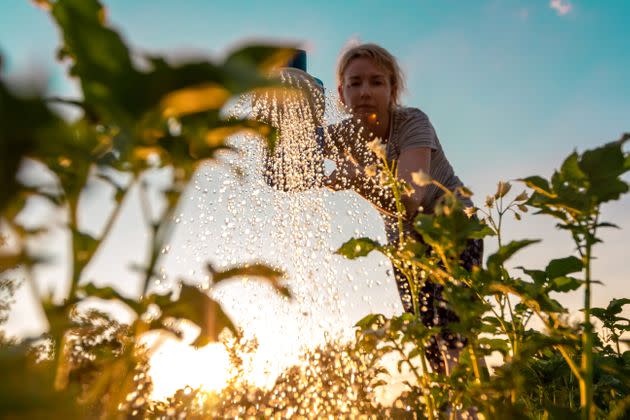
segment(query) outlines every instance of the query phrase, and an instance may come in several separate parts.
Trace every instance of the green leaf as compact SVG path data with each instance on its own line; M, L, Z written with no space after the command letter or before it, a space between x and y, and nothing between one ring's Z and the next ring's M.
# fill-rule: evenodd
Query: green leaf
M549 404L545 407L544 414L546 419L551 420L563 420L575 418L579 415L579 411L566 407L558 406Z
M164 302L160 307L164 316L189 320L200 327L201 331L198 337L192 344L197 347L202 347L209 343L218 341L219 334L226 327L236 335L236 330L232 322L222 309L220 305L206 294L197 288L193 286L182 284L181 291L178 299L173 302Z
M357 322L355 326L363 330L369 329L373 329L375 326L378 327L382 326L384 322L384 315L380 314L368 314Z
M588 194L592 195L597 198L597 203L602 203L619 199L620 196L628 192L629 188L627 183L623 180L614 178L598 181L592 181L589 189Z
M630 299L628 298L622 298L618 299L613 299L609 304L606 310L612 314L617 314L621 312L623 306L629 304L630 304Z
M266 45L250 45L235 50L231 52L225 62L226 66L237 67L248 67L255 68L262 72L267 72L274 68L286 66L289 61L296 55L296 49L289 47L277 47Z
M606 324L612 321L612 319L611 315L606 309L602 308L591 308L590 312L592 316L594 316L599 319Z
M586 178L586 174L580 169L578 162L579 155L575 151L567 157L563 163L560 169L560 173L563 180L574 184L583 182Z
M487 261L487 265L489 269L497 269L504 264L506 260L507 260L520 250L530 245L540 242L540 240L533 240L528 239L524 240L512 241L511 242L503 246L495 253L488 257Z
M539 176L530 176L530 177L519 179L519 181L523 182L530 188L542 195L551 198L555 198L556 196L552 190L549 184L548 180Z
M469 218L460 200L452 194L445 194L438 200L433 214L418 214L414 220L413 228L422 236L423 241L430 246L445 258L455 263L464 251L470 239L479 239L495 233L487 225L476 218Z
M616 229L621 229L620 226L617 225L612 223L606 222L601 222L603 223L599 223L595 226L598 228L605 227Z
M58 365L55 360L44 358L37 360L36 353L30 345L22 343L18 344L11 344L7 342L0 347L0 369L4 378L0 383L0 410L3 418L29 418L33 419L40 418L76 419L85 417L86 413L85 407L76 403L80 396L80 385L72 382L69 387L61 390L56 389L52 386L58 374Z
M244 119L231 118L225 121L221 121L220 123L208 124L209 128L203 134L206 144L212 146L222 145L229 136L239 133L252 133L261 136L265 141L270 152L274 151L279 135L278 130L271 125L261 122Z
M574 256L569 256L569 257L551 260L545 269L545 271L549 279L552 279L556 277L566 276L566 275L571 273L578 272L583 269L583 264L581 260Z
M80 287L77 293L83 293L89 297L93 297L105 300L117 300L125 304L130 308L138 315L142 315L144 312L145 306L133 299L122 296L120 293L111 287L99 287L90 283Z
M89 262L93 255L100 241L95 238L89 234L78 230L73 227L70 227L72 231L73 239L73 246L76 252L75 256L80 266L83 266Z
M554 278L550 281L549 289L554 291L561 292L566 292L578 289L583 283L583 281L570 277L563 276Z
M382 246L378 242L366 237L361 238L354 238L344 243L335 253L345 257L349 259L355 259L360 257L364 257L374 250L381 250Z
M244 276L249 277L259 277L263 278L278 292L285 297L290 298L291 294L288 288L279 283L285 274L281 271L263 264L251 264L220 271L215 270L213 266L208 263L207 268L211 274L214 284L231 278Z
M624 171L625 158L620 142L612 142L584 152L579 162L579 166L583 172L587 174L590 179L608 179L621 175Z
M531 277L537 285L543 285L547 280L547 275L545 271L539 270L529 270L521 266L515 268L520 269L523 271L523 272Z
M254 276L267 278L275 281L282 277L285 274L283 272L262 264L252 264L220 271L215 270L211 264L207 264L208 269L212 275L214 283L217 283L230 278L240 276Z
M414 348L408 355L408 359L411 360L416 357L420 356L424 356L425 349L421 346Z
M566 312L565 308L561 306L558 302L550 298L541 287L535 284L529 283L516 279L508 279L510 278L499 281L495 281L488 285L488 289L491 293L498 292L506 294L513 294L521 298L521 303L534 311L557 312Z
M586 194L594 198L597 203L601 203L617 199L629 190L628 184L619 177L629 170L625 166L626 157L622 149L622 142L619 141L610 143L594 149L585 151L579 163L580 167L588 176L590 184Z
M16 175L24 158L30 155L40 145L55 138L60 130L66 127L65 122L52 113L39 93L25 94L13 93L0 79L0 186L0 214L4 214L5 210L13 201L18 200L17 195L23 187L17 182Z
M496 236L496 234L494 230L489 226L483 223L479 223L479 227L471 230L468 236L468 238L473 239L482 239L486 237L487 236Z
M116 121L126 121L131 115L138 115L136 107L139 98L135 98L133 92L137 92L139 84L139 74L133 67L129 51L119 34L105 26L105 10L97 0L60 0L54 3L51 13L62 30L64 42L63 51L74 60L69 70L72 76L79 76L85 101L94 107L99 116Z
M200 113L205 111L221 109L232 95L226 88L216 83L210 82L203 83L174 90L168 93L161 99L160 104L164 117L180 117L184 115Z
M509 354L509 345L507 340L495 338L482 337L478 341L482 348L485 353L489 354L493 351L497 351L504 355Z
M400 375L402 372L402 367L406 360L402 359L397 362L397 371Z

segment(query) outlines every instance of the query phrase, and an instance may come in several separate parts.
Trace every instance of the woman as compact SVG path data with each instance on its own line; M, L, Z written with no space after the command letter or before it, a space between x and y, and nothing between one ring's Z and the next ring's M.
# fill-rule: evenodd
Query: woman
M420 109L401 106L399 101L404 85L401 71L395 58L385 49L375 44L363 44L349 49L341 57L337 68L338 91L340 100L350 111L352 118L329 128L328 157L336 159L337 167L324 182L333 190L352 188L375 205L384 216L389 243L395 243L398 238L394 216L396 212L395 202L389 190L380 186L374 173L375 154L367 149L368 143L377 139L385 145L384 155L389 162L397 161L398 177L413 187L413 193L403 196L405 227L406 233L420 239L411 226L411 222L419 211L432 214L436 202L444 192L432 184L421 187L412 182L412 174L421 171L429 175L450 190L463 186L447 159L434 129L427 116ZM446 329L439 337L435 337L426 352L433 370L448 374L458 358L460 350L465 343ZM456 315L441 304L441 286L426 281L419 298L428 311L420 313L424 323L428 325L443 326L458 320ZM481 263L483 248L480 240L470 242L462 257L463 266L468 269ZM396 278L404 308L408 312L414 312L404 276L396 270ZM466 207L474 206L469 198L459 197Z

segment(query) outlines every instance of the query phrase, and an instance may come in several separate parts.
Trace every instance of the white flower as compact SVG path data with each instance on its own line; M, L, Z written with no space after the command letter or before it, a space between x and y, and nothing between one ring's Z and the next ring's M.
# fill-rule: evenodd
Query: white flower
M379 174L379 185L384 186L389 186L390 184L390 180L388 175L385 171L381 171Z
M372 164L365 167L364 170L365 175L369 177L373 177L377 175L376 165Z
M464 213L469 217L467 218L472 218L476 213L477 212L477 208L473 207L467 207L464 209Z
M380 138L375 138L375 139L367 143L367 145L368 149L372 151L379 159L386 160L386 146L382 143Z
M515 201L524 201L528 199L529 198L527 193L528 192L524 191L522 193L517 196L514 200Z
M407 183L405 182L404 181L402 185L403 187L403 193L407 196L412 196L415 191L413 187Z
M511 183L507 182L500 181L497 186L497 191L494 196L495 200L496 199L503 197L509 192L511 188Z
M416 171L418 172L413 172L411 175L413 183L414 183L419 186L425 186L432 183L433 179L428 174L421 170Z

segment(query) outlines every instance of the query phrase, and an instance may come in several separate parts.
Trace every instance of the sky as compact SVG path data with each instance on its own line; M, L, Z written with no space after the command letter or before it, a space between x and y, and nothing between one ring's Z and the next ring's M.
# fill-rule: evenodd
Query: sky
M136 51L163 54L173 57L221 57L232 48L250 41L290 42L307 49L309 72L322 80L330 93L336 90L335 67L340 50L350 42L376 42L396 55L407 78L407 89L401 101L406 105L418 107L427 113L457 174L474 192L478 204L495 189L496 182L537 174L548 176L573 149L583 150L619 138L624 131L630 131L630 30L627 24L630 2L623 0L600 2L581 0L377 1L243 1L215 2L195 0L180 2L162 0L142 1L106 0L109 20ZM26 1L3 1L0 6L0 51L3 56L3 75L13 81L37 69L47 72L50 94L75 97L77 89L54 58L59 36L46 13ZM597 247L594 273L605 285L595 289L594 304L605 305L611 298L627 296L630 249L625 242L630 225L629 198L605 207L604 215L623 229L604 233L605 244ZM400 307L385 263L377 257L350 263L334 259L328 265L359 282L356 294L372 297L368 300L351 297L355 285L345 291L354 306L344 314L348 328L359 315L374 310L396 312ZM210 233L220 234L225 210L215 200L203 211L205 197L191 191L184 212L189 221L175 240L167 266L171 272L199 276L189 268L201 259L234 256L236 251L216 251L217 240L198 247L199 217L214 207L217 223L204 219ZM542 267L550 258L565 256L574 250L567 236L542 217L528 216L523 222L507 222L507 238L542 238L544 245L525 251L514 266ZM373 209L347 193L322 197L333 214L331 223L339 227L331 241L332 247L355 234L382 235L382 227ZM119 240L91 271L108 273L120 287L134 294L127 267L112 267L112 262L123 256L142 261L143 232L133 229L133 200L115 235ZM8 324L12 330L33 333L42 329L26 291L19 292L17 309ZM199 177L199 186L213 190L225 174L216 168ZM361 282L366 269L372 277L386 279L377 287L367 287ZM107 207L96 199L85 207L90 217ZM563 297L565 303L575 309L581 302L578 294ZM49 278L63 278L63 267L46 272ZM345 205L364 215L359 219L346 216ZM497 247L490 242L486 243L487 252Z

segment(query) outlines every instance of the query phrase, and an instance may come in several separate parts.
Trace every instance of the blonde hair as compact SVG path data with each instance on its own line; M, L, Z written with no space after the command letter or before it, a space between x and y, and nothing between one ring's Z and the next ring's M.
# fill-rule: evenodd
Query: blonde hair
M390 82L392 89L392 106L396 106L400 105L400 96L404 90L405 84L403 74L398 64L397 60L392 54L382 47L376 44L370 43L366 43L355 46L348 49L342 54L339 60L337 68L337 82L340 87L343 82L343 75L351 61L355 59L364 57L373 60L377 65L381 67L389 74Z

